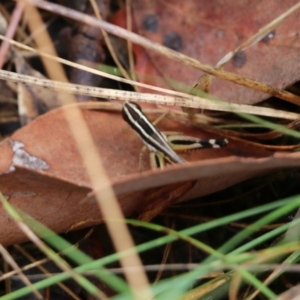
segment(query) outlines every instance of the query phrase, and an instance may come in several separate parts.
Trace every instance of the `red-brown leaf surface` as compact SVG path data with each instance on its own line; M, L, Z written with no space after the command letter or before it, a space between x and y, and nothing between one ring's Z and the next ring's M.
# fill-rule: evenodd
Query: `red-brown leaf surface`
M165 0L144 1L136 0L133 6L133 13L136 29L138 33L157 43L164 45L213 66L228 53L244 42L261 28L293 6L298 0L291 0L278 2L265 0L261 1L255 0L232 1L228 0L196 1L189 0L185 1ZM240 52L225 65L225 70L278 87L283 88L291 84L299 79L300 58L299 53L300 40L298 32L300 16L300 11L297 10L285 19L279 26L263 39L245 50ZM164 79L170 79L176 82L182 82L189 86L193 86L197 80L204 73L200 71L150 51L143 52L140 47L136 47L136 69L140 80L162 86L166 86ZM215 78L210 88L210 93L224 100L237 103L254 104L268 97L266 94ZM116 23L121 24L122 20L118 19Z
M256 175L266 173L279 168L300 166L300 154L274 154L230 141L228 148L191 152L182 156L191 164L171 166L162 171L158 170L154 171L149 170L147 154L143 156L142 166L143 172L139 172L139 155L142 145L141 141L121 118L119 113L83 110L82 112L93 137L94 141L125 215L139 214L142 219L147 220L152 218L164 208L177 201L186 200L218 191ZM20 130L0 145L0 189L11 203L58 232L63 232L78 224L82 226L98 223L101 217L90 190L90 182L82 163L77 147L70 132L62 109L57 109L40 117ZM23 235L1 207L0 212L0 239L2 244L10 244L25 240ZM179 130L189 135L206 138L215 137L198 129L169 121L163 121L160 128L175 131Z

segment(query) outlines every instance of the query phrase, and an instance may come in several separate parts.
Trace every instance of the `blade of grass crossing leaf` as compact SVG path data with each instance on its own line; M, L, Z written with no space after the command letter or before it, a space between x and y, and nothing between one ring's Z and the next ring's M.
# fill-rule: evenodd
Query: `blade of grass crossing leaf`
M269 129L276 130L282 133L293 137L300 138L300 132L285 127L272 122L267 121L263 119L253 115L241 113L235 113L245 119L253 122L254 123L259 124L264 127Z

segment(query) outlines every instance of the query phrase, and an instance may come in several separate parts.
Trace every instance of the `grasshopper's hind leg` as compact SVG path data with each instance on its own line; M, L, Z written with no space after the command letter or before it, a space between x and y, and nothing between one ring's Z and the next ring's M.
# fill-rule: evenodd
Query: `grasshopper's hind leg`
M181 151L181 152L193 150L197 150L213 148L219 148L224 147L228 144L228 140L224 138L212 139L201 139L193 137L182 135L169 135L168 137L167 135L168 142L172 148L176 151Z
M151 169L163 169L165 165L165 156L160 152L150 152L150 154L149 156Z

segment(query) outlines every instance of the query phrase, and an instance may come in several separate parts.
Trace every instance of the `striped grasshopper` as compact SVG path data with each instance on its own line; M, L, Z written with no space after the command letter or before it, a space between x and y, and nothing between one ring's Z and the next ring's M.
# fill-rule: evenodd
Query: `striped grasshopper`
M167 135L160 131L156 126L152 124L143 112L141 108L138 104L130 102L125 102L122 109L122 114L123 118L135 131L139 135L143 142L150 152L150 164L152 168L163 168L165 163L185 163L187 162L174 151L184 151L205 149L212 148L218 148L226 146L228 143L227 139L222 138L216 139L210 139L206 140L183 135Z

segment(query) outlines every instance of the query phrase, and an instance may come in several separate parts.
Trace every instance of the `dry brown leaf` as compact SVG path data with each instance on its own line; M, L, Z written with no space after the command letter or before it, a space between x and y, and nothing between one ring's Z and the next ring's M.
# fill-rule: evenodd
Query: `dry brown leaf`
M218 191L249 178L281 168L300 166L300 155L296 153L290 154L269 152L232 142L226 148L191 152L182 156L191 163L184 165L175 165L161 170L149 170L148 158L145 154L142 162L143 172L139 173L139 154L143 143L122 119L119 113L83 110L82 113L92 134L94 141L125 215L139 214L143 220L149 220L174 202L183 201ZM9 198L10 203L25 211L57 232L64 232L74 227L89 226L102 220L90 189L90 182L65 119L63 109L57 109L40 117L20 130L0 145L0 191ZM4 244L16 243L26 239L1 207L0 212L0 241ZM172 121L164 120L159 128L171 131L181 131L186 134L206 138L215 138L196 128L185 126Z
M185 54L211 66L215 66L225 55L239 46L256 33L264 26L278 17L299 1L295 0L283 1L279 3L267 1L252 1L244 0L239 2L218 0L206 1L194 1L190 0L182 2L175 1L157 0L149 2L139 0L134 2L133 13L137 32L142 36L170 48ZM239 52L225 66L224 70L249 78L269 84L275 87L283 88L299 80L299 49L298 29L300 11L298 10L289 16L273 30L262 39L247 49ZM142 81L160 86L168 86L168 80L175 82L181 82L189 86L194 85L203 72L171 60L157 53L150 51L142 52L140 47L136 47L136 69ZM209 92L223 100L243 104L255 104L268 97L268 95L230 82L215 78L210 87ZM117 19L118 25L122 22Z

